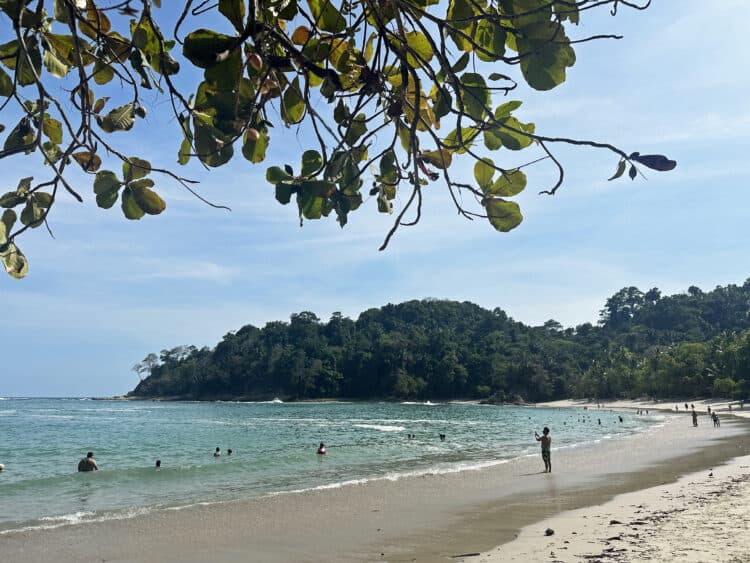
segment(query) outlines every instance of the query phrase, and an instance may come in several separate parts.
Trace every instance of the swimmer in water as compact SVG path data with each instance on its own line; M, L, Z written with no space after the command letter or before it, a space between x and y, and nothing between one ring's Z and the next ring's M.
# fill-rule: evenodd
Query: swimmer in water
M327 452L325 446L323 442L320 442L319 447L316 453L320 455L326 455Z
M77 471L82 472L96 471L99 469L96 461L93 456L93 452L88 452L86 457L81 459L78 464Z
M213 457L215 457L216 458L221 456L221 452L220 447L216 447L214 454L213 452Z

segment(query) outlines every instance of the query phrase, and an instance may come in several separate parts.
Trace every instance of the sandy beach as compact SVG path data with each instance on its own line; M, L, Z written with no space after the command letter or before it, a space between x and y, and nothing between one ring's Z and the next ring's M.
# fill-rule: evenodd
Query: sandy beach
M740 563L750 561L750 511L746 503L750 495L750 456L741 456L722 466L689 474L674 483L620 495L603 505L566 512L524 528L515 540L483 554L464 560L485 563L521 561L680 561ZM555 533L546 536L548 528Z
M188 507L178 510L156 510L132 518L0 534L0 550L7 561L213 561L449 561L506 560L496 546L519 550L518 560L546 561L553 550L560 560L574 560L560 549L568 538L561 530L550 539L538 534L540 526L564 529L560 524L539 524L549 517L561 518L573 525L589 519L572 512L581 509L609 515L626 524L634 519L621 508L609 508L612 501L628 506L640 498L652 498L660 488L695 472L705 476L713 468L716 476L706 486L741 477L737 470L748 462L719 467L750 452L749 422L735 417L723 417L721 430L713 428L703 416L699 428L693 428L687 415L669 416L663 427L635 436L586 448L553 449L553 474L544 474L539 456L523 458L482 470L371 482L367 484ZM592 529L591 541L629 532L628 526L615 527L603 535ZM524 539L543 550L525 555ZM730 490L743 491L744 480ZM722 497L706 490L707 498ZM629 492L632 497L617 497Z

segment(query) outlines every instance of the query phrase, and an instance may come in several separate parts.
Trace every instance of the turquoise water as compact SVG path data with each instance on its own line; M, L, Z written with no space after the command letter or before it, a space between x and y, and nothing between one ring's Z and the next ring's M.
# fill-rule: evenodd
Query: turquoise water
M626 412L621 423L617 413L591 410L484 406L471 404L361 403L182 403L97 401L82 399L11 399L0 399L0 462L7 467L0 475L0 532L31 526L51 526L97 519L125 517L155 508L251 497L274 493L414 474L469 470L503 462L519 456L539 454L532 433L546 425L552 429L553 448L573 447L643 431L663 421L663 415L641 416ZM76 473L77 461L92 450L101 468L98 472ZM318 442L325 441L329 454L321 457L315 454ZM216 446L235 453L215 459L212 454ZM154 467L156 458L163 463L159 472Z

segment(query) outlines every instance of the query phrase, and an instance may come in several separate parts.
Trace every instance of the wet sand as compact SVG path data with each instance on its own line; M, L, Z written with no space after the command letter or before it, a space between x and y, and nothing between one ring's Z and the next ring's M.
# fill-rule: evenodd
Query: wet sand
M553 440L553 474L542 474L540 457L524 458L483 470L382 481L331 489L190 507L179 510L160 510L132 518L4 534L0 536L0 553L9 561L246 561L457 561L460 555L488 552L516 537L521 529L562 512L605 503L620 494L675 482L680 476L717 466L739 456L750 454L750 422L723 416L721 429L714 429L703 416L697 429L686 416L673 416L664 427L640 435L585 448L555 449Z

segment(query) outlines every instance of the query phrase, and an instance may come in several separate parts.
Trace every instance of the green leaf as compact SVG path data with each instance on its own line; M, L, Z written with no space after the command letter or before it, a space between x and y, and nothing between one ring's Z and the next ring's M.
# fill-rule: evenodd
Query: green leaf
M42 219L44 215L44 210L39 206L36 203L33 199L29 199L21 213L20 217L21 223L32 228L36 228L42 224Z
M22 118L21 120L11 132L6 139L4 145L4 149L9 150L17 149L25 146L29 147L26 151L28 155L33 149L33 144L35 137L34 129L29 124L27 118Z
M109 83L113 79L115 75L114 70L112 69L110 64L104 63L99 60L97 60L94 65L93 74L94 79L97 84L102 85Z
M7 273L12 277L18 279L24 278L28 271L28 262L22 253L14 243L10 243L4 250L0 251L0 260L5 268Z
M494 114L496 119L499 120L510 117L512 112L521 106L523 102L519 101L510 101L505 103L498 106L495 110Z
M25 197L18 194L18 193L14 191L12 192L8 192L1 196L0 197L0 207L7 208L12 208L17 206L23 203L26 199Z
M434 54L432 46L427 38L423 33L417 31L413 31L406 34L407 45L414 53L407 51L407 64L414 68L419 68L428 63L432 58Z
M202 68L208 68L220 62L218 57L236 44L237 40L235 38L206 29L199 29L185 36L183 48L183 55L196 66Z
M520 63L522 72L525 79L532 88L542 91L550 90L566 80L566 68L575 65L575 52L569 45L563 44L567 41L562 26L557 27L551 22L546 22L543 27L549 35L540 40L517 40L519 53L522 57ZM555 42L549 41L549 37L555 37ZM552 25L552 30L547 26L547 24Z
M209 125L205 125L197 119L195 121L195 145L198 157L204 163L212 167L218 167L229 161L233 155L233 147L231 143L225 143L223 133L215 127Z
M55 144L50 141L46 141L42 143L41 151L45 157L45 165L58 162L62 158L63 154L62 150L60 149L59 145Z
M433 110L437 119L449 114L452 108L453 100L451 95L447 88L441 87L435 89L435 94L433 98L435 101L433 108Z
M492 151L497 150L502 147L502 142L500 138L496 134L495 130L488 129L484 131L484 143L487 148Z
M499 73L491 73L487 76L490 81L506 80L511 80L509 76Z
M288 204L291 200L291 196L297 189L295 185L282 182L275 185L275 197L277 201L284 205Z
M166 204L162 198L155 192L150 189L155 183L150 179L146 178L132 182L128 186L138 207L144 212L151 215L157 215L164 211Z
M318 151L314 150L308 150L303 153L302 158L301 176L308 176L314 174L322 167L323 161L322 157Z
M256 129L259 135L256 141L249 136L247 131L245 132L244 141L242 149L242 153L245 158L251 162L256 163L262 162L265 158L266 151L270 138L265 129Z
M232 24L239 33L242 33L244 29L245 5L244 0L219 0L219 10Z
M480 132L478 129L471 127L462 127L459 135L459 130L457 129L448 134L444 140L443 143L446 149L461 154L465 153L467 149L471 147L474 141Z
M42 57L36 39L27 41L27 52L28 58L19 52L18 61L18 66L16 70L16 78L19 84L23 86L34 84L36 81L36 77L41 75L42 63ZM30 66L28 59L32 62Z
M494 163L490 158L484 158L482 160L477 160L474 166L474 176L478 184L483 190L490 187L495 172Z
M133 220L139 220L144 216L145 212L141 209L136 200L131 189L127 186L122 193L121 205L124 216L128 219Z
M471 21L466 21L475 15L473 7L469 0L451 0L448 5L447 20L451 22L451 25L459 29L465 29L471 25Z
M613 176L611 176L607 181L611 181L620 177L624 174L627 165L625 160L621 159L618 164L617 170L616 171Z
M136 180L144 177L148 175L152 169L151 165L148 161L135 157L129 157L130 162L124 161L122 165L123 176L125 183L129 183L132 180Z
M657 171L672 171L676 166L676 161L669 159L665 155L656 154L642 155L638 152L634 152L629 157L630 159L642 164L647 167Z
M53 10L54 18L57 22L65 24L69 23L69 8L65 1L66 0L53 0Z
M342 99L339 99L333 113L334 120L337 124L341 125L345 121L351 117L349 110Z
M489 221L495 229L501 232L507 232L515 228L522 222L523 218L517 203L499 198L488 198L483 201Z
M502 58L505 52L506 34L497 23L488 19L483 19L477 24L474 39L479 48L475 47L475 51L479 59L483 61L496 61Z
M485 189L483 186L483 192L487 195L506 197L512 197L524 190L527 184L527 177L523 171L517 169L515 170L506 172L499 177L492 185Z
M515 117L511 117L504 120L504 125L492 130L492 133L501 141L502 145L510 150L521 150L531 145L533 139L523 134L525 132L530 133L534 133L534 124L521 124Z
M439 149L441 150L426 151L421 154L422 159L438 169L447 169L452 164L452 153L445 149Z
M116 131L126 131L131 130L135 122L135 107L132 102L114 109L104 116L96 115L96 120L100 127L106 132L110 133Z
M62 143L63 137L62 126L61 122L53 118L49 114L45 114L42 125L43 132L53 143L58 144Z
M16 221L17 216L14 210L10 209L6 209L0 218L0 222L4 228L6 235L10 233ZM4 243L4 241L0 241L0 244Z
M284 91L282 106L282 117L287 124L295 124L301 122L305 112L306 106L300 90L299 78L295 78L291 85Z
M117 32L112 32L103 38L103 48L105 52L112 61L123 63L130 59L132 46L129 40L126 39Z
M352 120L345 136L345 141L349 146L353 146L357 141L367 130L366 120L367 119L364 113L360 113Z
M339 11L333 5L331 0L308 0L309 6L316 24L321 30L336 33L342 32L346 27L346 21Z
M105 171L99 171L96 175L93 188L96 195L114 192L116 193L123 184L117 178L113 171L103 170Z
M16 193L20 195L24 195L28 193L31 188L31 183L34 177L23 177L19 182L16 191Z
M86 8L86 20L78 20L78 27L81 32L92 39L97 39L99 34L106 35L111 29L111 23L103 11L96 8L92 0L88 0Z
M239 83L242 76L242 58L241 51L237 48L223 60L207 68L204 74L206 81L212 86L221 90L234 90Z
M52 206L53 200L51 194L45 192L41 192L37 191L32 196L34 201L38 206L44 208L48 208Z
M13 84L12 80L8 74L4 70L0 69L0 96L7 97L11 95L13 91Z
M381 158L379 165L380 169L380 181L389 184L397 184L399 176L396 161L396 156L393 150L388 150Z
M491 97L485 81L481 75L474 73L466 73L461 76L460 81L463 87L462 96L465 113L476 120L480 122L486 113L491 101Z
M335 192L335 183L324 181L306 181L299 185L297 193L297 201L300 215L308 219L318 219L324 214L328 215L325 209L325 201L331 194Z
M70 70L69 66L59 58L50 50L48 49L44 51L43 62L44 66L49 73L58 78L62 78L66 76Z
M280 167L276 166L272 166L266 170L266 180L270 183L274 184L292 179L292 175L288 173Z
M49 33L44 33L43 36L46 42L46 51L51 51L57 60L62 64L69 67L78 63L77 57L78 53L75 49L75 41L72 35L65 35ZM88 63L90 55L88 51L89 44L79 37L81 48L80 53L82 57L84 64Z
M103 209L110 209L116 202L118 198L119 192L117 190L109 192L96 195L96 200L97 206Z
M468 64L470 60L470 53L465 52L451 68L452 73L458 73L464 70Z
M100 157L97 155L88 151L82 151L71 155L85 172L96 172L100 167L102 162Z

